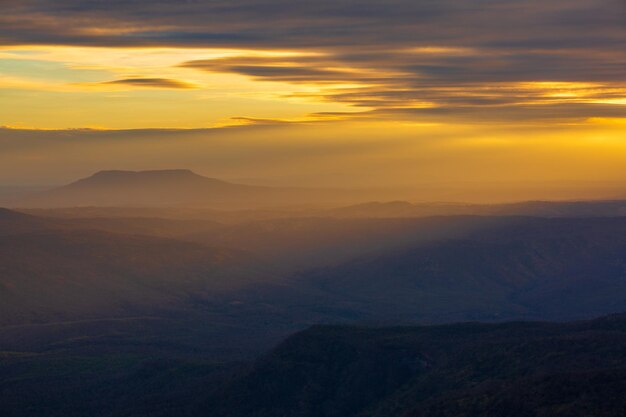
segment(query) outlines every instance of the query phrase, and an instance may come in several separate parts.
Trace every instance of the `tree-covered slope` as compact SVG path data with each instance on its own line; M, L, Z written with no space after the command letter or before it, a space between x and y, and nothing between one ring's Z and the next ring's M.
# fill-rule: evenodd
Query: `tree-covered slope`
M474 323L427 327L380 328L331 327L319 326L293 336L214 396L205 406L204 415L231 417L347 417L356 416L383 417L488 416L496 417L521 416L622 416L626 406L623 390L626 385L626 316L615 316L592 321L560 324L550 323L515 322L498 324L480 324Z

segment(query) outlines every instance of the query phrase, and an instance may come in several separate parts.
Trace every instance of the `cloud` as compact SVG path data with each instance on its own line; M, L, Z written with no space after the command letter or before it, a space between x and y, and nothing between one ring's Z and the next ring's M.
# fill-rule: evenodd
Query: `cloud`
M621 55L607 60L601 68L595 68L596 63L591 58L580 56L584 52L571 51L554 54L539 52L511 53L491 49L415 48L410 50L374 51L362 53L341 52L284 57L235 56L186 62L181 66L209 72L240 74L261 81L278 81L319 87L312 91L295 93L289 96L342 103L373 112L365 113L408 114L421 117L433 115L465 118L469 114L484 120L531 119L557 119L599 117L602 113L607 117L626 117L626 107L618 101L626 96L626 82L618 68L626 66L626 62Z
M313 2L286 0L226 0L173 2L161 0L5 0L3 4L2 39L5 44L30 43L114 45L232 46L265 48L372 47L424 44L445 44L483 45L499 43L522 46L542 45L560 49L563 45L604 46L608 44L623 45L623 22L625 7L621 0L557 0L549 2L538 0L478 0L469 3L463 0L320 0Z
M502 114L515 114L516 119L543 117L542 110L559 109L554 114L561 118L596 117L601 109L606 117L624 116L625 105L619 103L626 95L626 54L626 4L621 0L475 0L323 0L313 1L273 0L226 0L173 2L160 0L4 0L4 12L0 17L0 45L38 44L131 47L229 48L239 49L240 55L211 59L188 60L179 66L206 72L236 74L256 80L312 86L290 96L347 104L365 112L458 115L463 118L469 111L475 116L496 119ZM170 88L189 88L177 81L145 78L113 81L118 84ZM294 51L292 56L256 56L254 51Z
M181 67L196 69L209 72L224 73L234 73L251 77L258 80L275 81L294 83L323 84L336 84L354 82L372 82L376 80L375 75L359 72L359 68L350 63L342 62L341 57L333 56L326 54L283 56L253 56L241 55L215 59L195 60L182 63Z
M100 84L113 85L122 85L136 87L158 88L179 89L192 89L197 87L193 84L178 80L162 78L127 78L111 81L104 82Z

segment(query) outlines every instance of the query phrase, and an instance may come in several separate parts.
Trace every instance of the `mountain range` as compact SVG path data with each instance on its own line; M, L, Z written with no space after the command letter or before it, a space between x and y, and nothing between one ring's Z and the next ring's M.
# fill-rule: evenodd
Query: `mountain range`
M556 216L540 217L499 215L411 216L339 215L327 209L222 210L179 207L99 207L17 210L0 209L0 411L6 416L245 416L392 416L618 416L623 410L618 393L623 387L623 315L576 323L518 323L511 320L580 320L626 310L626 218L609 216L619 203L584 203L576 208L599 216L564 217L567 205L555 202ZM412 208L410 203L391 203L392 207ZM469 320L480 320L483 324L453 324Z
M469 320L496 320L525 318L561 320L592 317L613 312L626 311L626 218L552 219L516 217L497 223L485 223L456 237L409 244L369 254L332 266L306 271L299 279L345 302L349 299L351 307L371 320L384 319L391 323L425 320L429 322L447 322Z
M226 219L235 219L255 217L275 218L286 217L385 218L466 215L482 215L495 216L518 215L552 217L573 217L623 216L626 212L626 200L588 201L537 201L491 204L447 203L413 203L406 201L369 201L373 198L384 196L391 198L410 195L419 200L419 194L404 191L382 190L375 192L353 189L328 189L275 187L244 185L202 176L186 169L139 171L102 171L63 186L44 189L27 189L3 200L8 206L24 209L51 209L90 208L111 217L113 210L130 212L134 209L142 209L145 217L145 210L149 208L158 217L187 215L206 217L212 208L211 216ZM233 209L240 212L233 215Z
M2 273L0 277L2 324L47 323L85 318L125 317L168 310L201 308L242 321L265 318L270 328L273 321L291 321L290 330L298 330L315 320L393 323L438 323L471 319L490 320L519 319L570 319L590 317L626 309L626 218L558 218L462 216L422 218L372 219L302 218L224 224L212 221L147 218L52 218L25 214L5 209L0 212L0 254Z

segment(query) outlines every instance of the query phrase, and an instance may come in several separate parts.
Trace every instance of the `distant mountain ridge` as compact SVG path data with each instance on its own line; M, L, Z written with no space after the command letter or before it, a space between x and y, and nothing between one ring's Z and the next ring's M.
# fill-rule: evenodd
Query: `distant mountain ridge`
M521 317L534 319L567 320L596 316L626 309L626 217L589 219L510 217L506 222L487 224L462 236L406 245L365 255L344 263L305 272L302 279L342 300L349 300L352 307L361 306L361 310L376 317L388 317L393 323L428 317L429 322L450 322L466 320L516 319Z
M15 208L81 208L89 207L112 208L167 208L178 207L226 210L244 210L288 208L309 208L305 216L378 218L391 217L417 217L461 215L520 215L550 217L579 217L626 216L626 200L568 201L525 201L521 202L488 204L444 202L414 203L397 199L419 197L412 192L385 190L285 187L276 187L240 184L200 175L188 169L168 169L139 171L123 170L103 170L63 186L28 193L24 191L17 197L2 200L1 204ZM383 201L372 201L374 195ZM299 218L303 213L294 212Z
M202 176L187 169L136 171L112 170L101 171L66 185L27 196L11 202L11 207L33 208L88 207L92 206L105 207L165 207L169 206L190 207L208 207L226 209L246 209L307 204L316 204L322 201L340 204L353 204L364 199L359 197L361 192L333 189L271 187L239 184Z
M266 191L265 187L248 186L230 183L216 179L204 177L189 170L176 169L174 170L128 171L117 170L101 171L90 176L60 187L21 199L16 204L26 207L114 206L160 206L190 204L197 205L212 203L243 201L258 197Z
M205 177L187 169L173 169L169 170L156 170L138 171L116 170L106 170L97 172L90 176L76 181L62 188L74 188L94 186L118 187L122 184L127 186L131 185L148 186L148 187L155 186L185 185L189 186L194 185L220 187L233 190L236 189L242 190L249 189L263 189L268 187L253 186L237 184L213 178Z
M120 317L189 305L189 298L208 298L256 280L269 281L268 276L258 264L246 254L239 251L205 246L171 239L88 230L45 230L0 237L0 327L10 325L40 323L91 318Z
M494 216L515 215L549 217L589 217L622 216L626 215L626 200L593 200L589 201L525 201L510 203L503 203L485 204L444 202L420 203L412 203L405 201L368 202L327 210L326 215L337 217L381 218L386 217L425 217L439 215L445 216L462 215L485 215Z
M38 230L45 226L47 222L44 219L4 208L0 207L0 236L18 233L29 232L33 230Z

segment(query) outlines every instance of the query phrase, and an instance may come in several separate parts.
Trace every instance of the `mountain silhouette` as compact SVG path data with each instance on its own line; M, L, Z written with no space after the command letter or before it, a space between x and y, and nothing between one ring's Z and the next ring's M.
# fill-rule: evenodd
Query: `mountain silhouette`
M201 176L189 170L172 170L140 171L100 171L89 177L81 179L70 184L30 196L21 200L16 204L27 207L102 206L142 206L197 205L240 202L250 201L262 195L265 188L235 184Z
M109 170L97 172L89 177L78 180L67 185L36 193L12 202L12 207L31 208L77 207L164 207L168 206L189 207L212 207L226 209L244 209L329 202L335 202L340 204L358 201L358 193L341 190L269 187L238 184L199 175L188 169L137 171Z

